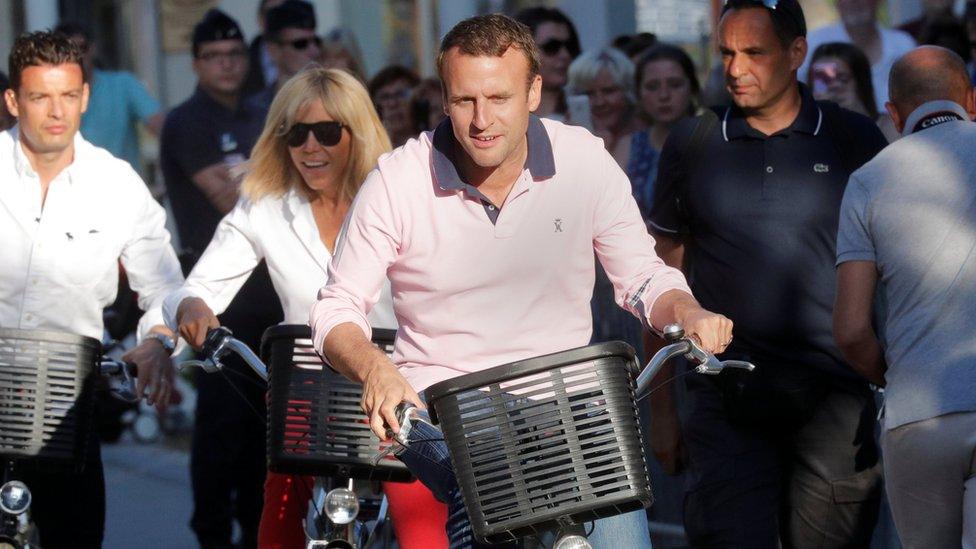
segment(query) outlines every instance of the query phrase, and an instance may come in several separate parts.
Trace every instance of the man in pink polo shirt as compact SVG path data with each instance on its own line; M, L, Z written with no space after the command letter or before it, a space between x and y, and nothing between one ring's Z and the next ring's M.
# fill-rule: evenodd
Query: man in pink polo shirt
M384 436L384 422L398 431L393 408L404 400L423 406L419 392L436 382L506 363L588 344L592 329L589 305L594 281L594 251L614 284L617 302L652 328L679 322L711 352L720 352L731 342L731 320L702 309L691 295L683 275L660 261L631 194L629 181L599 140L585 130L532 116L540 101L539 53L528 28L503 15L487 15L462 21L444 37L438 60L448 120L382 158L357 195L329 269L330 277L310 315L314 342L339 372L364 385L363 407L377 436ZM389 277L399 329L392 361L370 343L366 316ZM598 521L591 539L598 546L650 546L643 511ZM448 533L454 547L473 544L458 490L431 488L451 506Z

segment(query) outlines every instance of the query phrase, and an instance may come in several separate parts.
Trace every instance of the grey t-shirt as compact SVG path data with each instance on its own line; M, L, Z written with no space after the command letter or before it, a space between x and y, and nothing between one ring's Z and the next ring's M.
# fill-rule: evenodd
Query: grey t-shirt
M909 120L908 128L925 126L917 114L956 113L968 120L947 122L928 127L891 144L864 167L852 174L842 203L837 246L837 265L850 261L875 261L887 310L882 336L887 364L886 429L954 412L976 410L976 123L970 122L964 110L954 103L940 102L921 106Z

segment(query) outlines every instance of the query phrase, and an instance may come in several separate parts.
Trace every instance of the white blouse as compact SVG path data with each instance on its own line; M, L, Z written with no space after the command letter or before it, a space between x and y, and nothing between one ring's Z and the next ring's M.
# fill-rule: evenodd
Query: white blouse
M272 282L283 307L285 324L307 324L311 307L316 301L318 292L328 279L327 271L332 255L321 240L308 200L302 193L290 190L280 197L267 196L255 202L242 198L231 212L222 219L210 243L188 277L183 287L166 298L163 304L163 315L168 326L176 331L176 313L179 303L187 297L199 297L217 314L223 313L262 258L266 261ZM393 312L389 282L383 286L378 301L368 316L371 326L394 329L397 325Z

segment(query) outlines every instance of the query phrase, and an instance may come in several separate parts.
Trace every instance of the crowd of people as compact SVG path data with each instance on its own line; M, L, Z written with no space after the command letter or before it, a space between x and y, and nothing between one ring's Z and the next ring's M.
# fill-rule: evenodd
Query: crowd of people
M646 359L664 343L657 336L666 324L680 323L707 351L756 363L756 372L687 378L655 392L641 411L649 459L670 475L686 471L682 510L686 537L693 547L868 547L878 519L883 485L904 547L976 546L976 343L973 311L976 269L976 1L957 19L948 0L926 0L924 15L896 30L878 23L879 0L838 0L839 23L809 31L798 0L725 0L716 33L722 83L718 90L683 48L642 32L584 51L572 20L549 6L464 20L441 42L435 79L394 64L367 78L356 38L342 27L319 37L314 5L302 0L262 0L257 14L261 34L249 42L234 19L214 8L195 25L191 38L195 91L167 112L132 74L100 68L96 41L86 27L69 22L16 39L0 89L0 235L0 327L58 330L102 339L101 310L116 298L120 263L143 311L137 346L127 354L150 401L165 408L173 386L171 356L180 340L199 350L209 327L225 326L256 350L265 329L278 323L311 325L314 346L337 371L364 386L363 408L377 437L398 426L392 409L403 400L425 407L424 390L436 382L513 361L602 341L623 340ZM265 470L265 390L242 361L227 360L234 376L199 376L191 459L194 508L190 526L204 547L304 547L303 521L312 480ZM400 456L420 481L384 486L400 547L477 547L443 441L421 439ZM99 547L103 534L105 495L98 441L92 440L83 471L30 477L42 546ZM639 511L595 521L589 538L595 547L650 547L647 517ZM139 126L160 138L159 163L180 246L171 246L164 210L140 180ZM371 328L398 329L392 360L369 343ZM879 413L874 388L885 388L879 445L875 432ZM658 374L661 383L682 374L671 365Z

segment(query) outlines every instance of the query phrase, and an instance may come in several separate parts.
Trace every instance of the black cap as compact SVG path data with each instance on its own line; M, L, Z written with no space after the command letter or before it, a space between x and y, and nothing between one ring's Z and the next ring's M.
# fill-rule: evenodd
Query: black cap
M797 36L807 36L807 28L804 14L802 8L797 0L724 0L724 4L721 13L723 14L731 9L738 9L748 7L763 7L769 10L773 18L776 19L784 16L790 20L796 28L796 32Z
M278 35L284 28L294 28L315 30L317 24L313 6L308 2L301 0L287 0L267 12L265 29L267 34L272 37Z
M230 17L225 13L217 9L211 9L205 14L203 19L193 28L192 41L193 51L196 52L200 44L208 42L224 40L237 40L244 41L244 36L235 20Z

